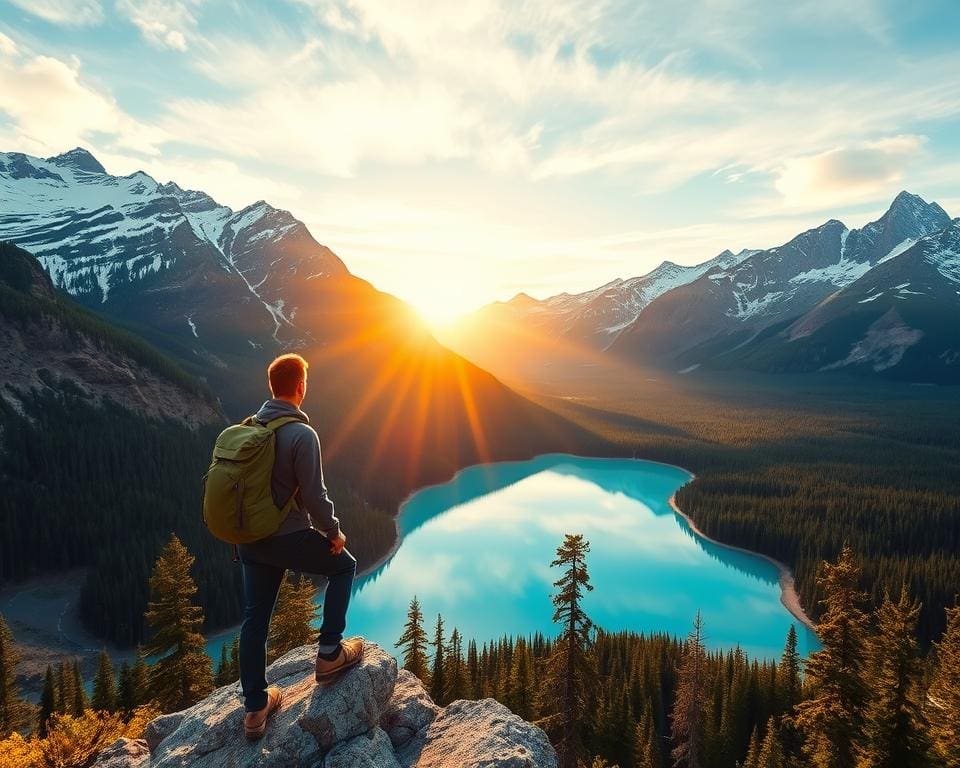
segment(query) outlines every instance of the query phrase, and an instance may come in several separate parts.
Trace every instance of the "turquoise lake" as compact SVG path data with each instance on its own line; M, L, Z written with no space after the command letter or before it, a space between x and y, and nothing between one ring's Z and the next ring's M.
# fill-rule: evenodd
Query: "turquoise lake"
M608 631L664 632L685 637L698 611L702 612L708 648L741 648L755 658L779 658L790 624L796 625L802 655L819 648L816 636L782 605L777 566L764 558L701 539L668 503L673 493L693 477L678 467L640 460L583 458L553 453L527 461L478 465L463 470L448 482L418 490L403 503L398 521L402 542L392 557L371 573L357 579L348 616L347 635L361 634L394 651L412 596L419 598L430 634L438 612L443 615L447 635L455 627L480 644L504 635L555 634L550 597L560 570L549 566L565 533L583 533L592 547L586 564L595 590L585 595L584 608L595 624ZM211 641L211 655L217 658L222 637ZM349 520L342 521L349 537Z

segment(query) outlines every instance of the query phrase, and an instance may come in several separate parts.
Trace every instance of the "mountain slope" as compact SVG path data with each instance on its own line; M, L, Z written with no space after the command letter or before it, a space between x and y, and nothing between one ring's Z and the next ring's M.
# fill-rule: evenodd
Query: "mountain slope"
M951 221L941 207L902 191L881 218L855 231L836 219L803 233L781 246L753 254L732 268L714 270L686 285L664 294L650 304L635 322L618 336L610 351L625 359L653 362L679 367L704 363L747 342L774 324L798 317L834 292L853 282L886 258L891 258L920 238L943 228Z
M960 383L960 218L941 231L923 238L907 249L880 264L777 333L745 346L726 363L761 370L786 371L838 370L913 381Z
M552 365L588 364L593 354L607 349L623 329L629 326L652 301L668 291L691 282L709 271L731 267L756 252L744 250L735 255L728 250L699 265L683 266L665 261L648 274L623 280L618 278L595 289L577 294L564 293L542 300L536 300L522 293L507 302L497 302L486 306L458 321L452 328L441 333L441 340L485 368L508 375Z

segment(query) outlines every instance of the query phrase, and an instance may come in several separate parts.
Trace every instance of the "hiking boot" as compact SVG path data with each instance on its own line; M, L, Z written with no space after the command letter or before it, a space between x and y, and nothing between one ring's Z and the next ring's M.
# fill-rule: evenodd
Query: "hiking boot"
M262 709L258 711L247 712L244 717L244 732L247 739L258 740L265 735L267 720L271 714L280 707L282 700L282 692L278 687L272 686L267 689L267 705Z
M355 637L341 642L338 654L335 659L331 660L324 659L318 655L316 661L316 670L315 675L317 683L323 686L329 685L337 680L341 673L360 662L363 655L363 638Z

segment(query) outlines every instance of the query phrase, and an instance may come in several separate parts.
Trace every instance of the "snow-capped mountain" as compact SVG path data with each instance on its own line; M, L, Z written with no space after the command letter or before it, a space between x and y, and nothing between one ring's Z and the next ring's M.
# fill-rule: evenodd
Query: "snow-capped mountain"
M646 275L625 279L617 278L597 288L577 294L563 293L541 300L535 299L522 292L509 301L490 304L461 320L446 336L456 348L465 347L464 353L470 355L470 339L494 333L502 336L506 326L522 328L524 334L533 334L557 344L590 350L605 350L621 331L632 323L646 306L663 293L691 282L712 269L727 269L756 252L745 250L735 255L728 250L699 265L681 266L666 260Z
M688 365L705 364L715 357L743 346L774 324L795 319L886 260L895 258L919 239L944 228L951 220L939 205L902 191L881 218L853 231L834 218L816 228L800 234L782 246L754 253L730 268L715 269L682 287L666 292L655 300L611 344L611 352L627 359L651 361L678 360Z
M784 328L748 344L732 356L725 364L772 371L821 371L839 370L908 380L960 383L960 219L955 220L942 230L926 237L888 258Z
M302 285L306 280L347 275L346 267L331 251L315 241L300 221L262 201L236 212L200 192L186 191L173 183L161 184L143 172L120 177L109 174L90 153L80 148L45 160L18 153L0 153L0 239L11 240L35 255L50 274L55 284L86 304L157 333L202 340L215 336L214 346L220 351L248 344L254 348L279 340L304 336L305 330L296 326L296 312L305 299Z

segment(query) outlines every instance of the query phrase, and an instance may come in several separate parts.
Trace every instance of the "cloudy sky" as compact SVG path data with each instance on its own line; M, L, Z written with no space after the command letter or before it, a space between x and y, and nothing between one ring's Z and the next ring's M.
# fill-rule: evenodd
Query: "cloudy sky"
M80 145L90 148L112 173L145 172L205 191L234 208L263 198L294 213L357 274L438 316L525 291L540 298L646 272L664 259L694 264L728 248L773 246L833 215L856 227L879 214L902 187L942 203L952 215L960 214L960 2L722 0L589 2L575 0L420 2L413 0L295 0L255 4L228 0L0 0L0 149L46 156Z

